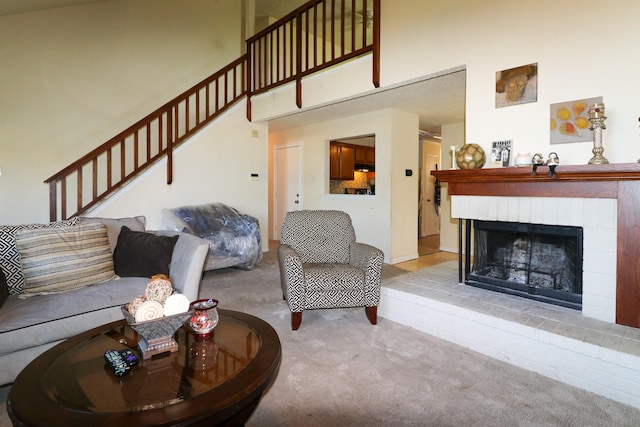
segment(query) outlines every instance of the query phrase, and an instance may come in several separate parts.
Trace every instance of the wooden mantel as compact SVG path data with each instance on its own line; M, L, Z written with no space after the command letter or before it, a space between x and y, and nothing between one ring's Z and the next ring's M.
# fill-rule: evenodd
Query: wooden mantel
M640 328L640 163L621 164L593 165L558 165L555 170L555 177L548 176L549 168L545 166L538 167L536 175L532 175L532 167L517 167L461 170L442 170L431 172L440 182L448 183L448 195L537 197L617 198L617 218L616 323Z

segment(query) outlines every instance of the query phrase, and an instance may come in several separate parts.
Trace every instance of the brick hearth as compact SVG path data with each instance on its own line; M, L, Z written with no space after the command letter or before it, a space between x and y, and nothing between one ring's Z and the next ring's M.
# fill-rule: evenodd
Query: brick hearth
M469 286L458 283L457 265L432 267L422 272L408 273L384 281L379 315L515 365L592 392L640 408L640 288L637 283L640 272L640 212L636 209L640 201L640 164L614 165L558 166L555 177L548 176L544 167L534 176L530 168L508 168L473 170L448 170L433 172L452 197L452 218L492 220L583 227L583 310L579 311Z
M519 367L536 372L545 376L635 407L640 408L640 329L611 323L586 317L576 310L482 289L458 283L457 261L383 280L378 315Z

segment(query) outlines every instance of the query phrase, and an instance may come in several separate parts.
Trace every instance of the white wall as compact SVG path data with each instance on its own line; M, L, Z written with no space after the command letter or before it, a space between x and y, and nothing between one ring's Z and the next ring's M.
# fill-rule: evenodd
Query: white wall
M351 60L336 67L329 68L321 73L308 76L302 80L302 108L310 108L334 103L338 100L346 99L375 89L372 82L372 57L369 55ZM277 88L252 98L252 121L263 121L280 116L290 114L297 111L295 83L290 83Z
M633 0L619 0L605 3L589 1L569 0L548 5L532 0L526 0L515 3L505 0L489 0L478 2L459 0L397 0L393 2L382 2L381 77L384 86L461 65L466 65L466 141L477 143L488 149L492 140L514 139L515 152L557 152L562 164L585 164L592 155L590 142L549 145L549 104L598 96L603 96L608 116L604 133L605 156L613 163L635 162L640 156L640 133L638 126L640 86L633 84L640 72L640 64L635 55L637 41L640 37L640 2ZM495 109L495 74L498 70L538 62L538 102Z
M93 149L240 55L240 2L229 0L176 1L172 0L111 0L82 5L4 16L0 16L0 125L0 199L12 201L11 205L4 203L0 212L0 224L48 221L48 186L42 181ZM145 210L145 202L140 202L137 211Z
M390 206L391 220L391 251L389 255L389 262L396 263L418 258L418 228L419 174L420 152L418 115L396 110L391 110L391 135L388 154L391 161L391 202ZM376 193L378 190L378 180L376 172ZM376 171L378 170L378 165L376 161Z
M352 218L358 241L374 245L384 251L386 263L417 257L417 209L418 149L417 116L396 110L387 109L364 114L360 114L278 132L270 132L269 139L270 146L299 143L302 150L302 174L301 209L336 209L348 212ZM328 194L329 180L329 141L334 139L375 133L376 141L376 196L365 196ZM412 201L405 206L391 206L397 200L403 201L406 192L413 192ZM414 176L408 178L403 175L406 168L414 169Z

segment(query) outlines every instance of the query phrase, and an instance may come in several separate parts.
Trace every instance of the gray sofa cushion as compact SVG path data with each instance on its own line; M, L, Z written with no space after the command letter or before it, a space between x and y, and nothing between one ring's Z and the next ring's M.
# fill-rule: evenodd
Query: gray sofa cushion
M117 315L116 319L122 319L121 306L130 302L132 295L143 295L149 278L129 277L94 285L67 293L35 296L21 300L18 296L10 296L0 310L0 356L27 348L67 338L104 322L93 323L89 325L81 320L83 315L89 315L112 307Z
M113 253L116 247L119 235L122 227L126 226L133 231L146 231L146 218L143 216L135 216L137 217L116 218L118 219L95 217L79 217L79 223L101 223L107 226L108 235L111 252Z

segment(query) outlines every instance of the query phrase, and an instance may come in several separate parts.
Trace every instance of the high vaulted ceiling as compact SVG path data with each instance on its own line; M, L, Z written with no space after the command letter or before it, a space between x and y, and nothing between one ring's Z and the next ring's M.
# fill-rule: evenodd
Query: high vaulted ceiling
M109 0L0 0L0 15L4 15L28 12L76 5L104 1ZM283 16L304 4L308 0L256 0L256 16L269 16L279 18Z
M451 72L445 72L440 75L428 77L410 83L382 89L327 106L307 109L282 117L270 121L270 126L273 130L299 126L317 121L324 121L351 114L355 111L365 112L385 108L396 108L418 114L420 129L439 135L441 125L464 122L465 118L465 88L466 74L463 69ZM110 0L0 0L0 15L5 15L105 1ZM256 0L256 16L280 18L307 2L307 0Z
M106 0L0 0L0 15L5 15L29 12L48 9L71 6L80 4L97 2Z

